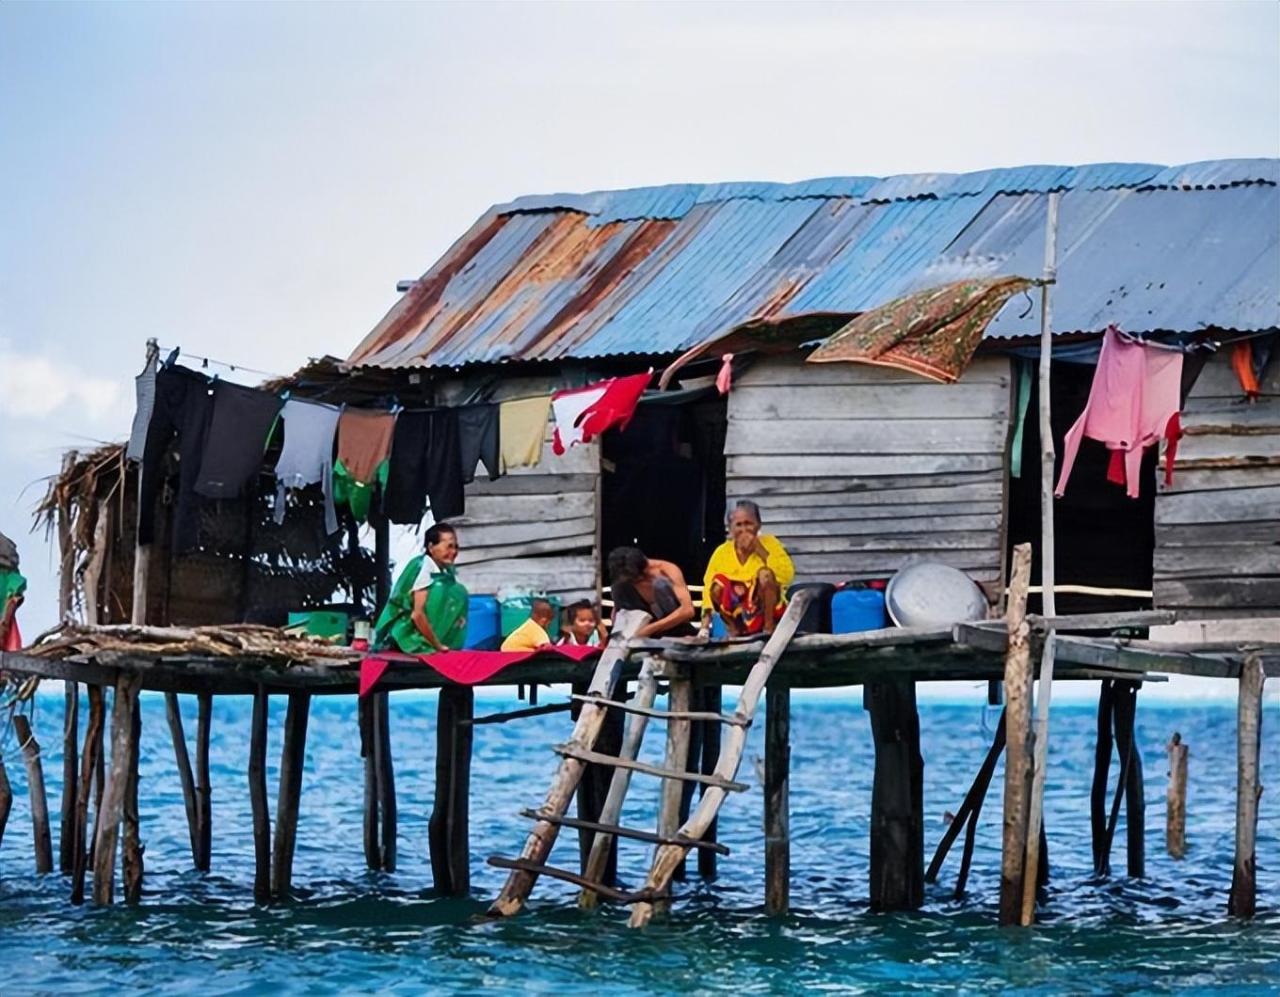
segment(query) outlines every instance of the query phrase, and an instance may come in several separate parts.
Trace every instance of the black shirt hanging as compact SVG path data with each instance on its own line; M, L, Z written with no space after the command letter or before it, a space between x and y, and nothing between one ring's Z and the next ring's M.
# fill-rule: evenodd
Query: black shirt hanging
M421 523L429 496L433 517L437 522L463 514L464 508L462 462L457 408L442 408L430 410L400 413L395 426L387 482L383 500L383 510L391 523L416 526Z
M261 470L267 438L283 403L278 396L261 390L219 381L214 388L213 409L195 490L199 495L216 499L236 498L243 494L245 487Z

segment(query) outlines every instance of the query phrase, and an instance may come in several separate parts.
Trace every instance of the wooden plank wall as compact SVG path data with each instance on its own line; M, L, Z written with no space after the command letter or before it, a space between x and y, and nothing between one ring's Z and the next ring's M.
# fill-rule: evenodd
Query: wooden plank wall
M1280 615L1280 362L1273 362L1261 386L1263 395L1252 405L1243 401L1243 392L1230 366L1230 349L1224 349L1206 364L1188 396L1183 413L1184 437L1179 445L1172 488L1163 486L1163 463L1155 506L1154 601L1157 608L1174 608L1195 616L1267 612Z
M856 364L807 364L793 357L762 360L737 380L728 399L728 498L752 498L761 505L767 531L779 536L795 560L799 581L886 578L916 554L963 569L978 581L1000 582L1004 541L1003 517L1006 498L1004 459L1011 410L1010 361L1002 356L978 359L956 385L941 385L907 373Z
M458 561L459 578L474 594L495 594L504 586L517 586L559 596L563 603L581 598L596 599L599 567L598 535L600 452L597 442L570 448L564 455L556 456L551 449L552 423L548 422L541 461L532 468L514 468L492 483L481 467L474 482L466 487L466 514L450 521L458 527L461 550ZM495 398L518 398L560 386L547 378L504 381ZM460 390L443 394L449 405L461 402Z

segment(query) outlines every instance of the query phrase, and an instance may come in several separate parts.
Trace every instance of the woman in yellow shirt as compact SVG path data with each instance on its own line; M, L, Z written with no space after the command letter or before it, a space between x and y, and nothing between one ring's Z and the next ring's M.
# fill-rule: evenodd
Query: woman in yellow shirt
M777 537L761 533L761 514L757 504L749 500L739 500L728 517L729 538L712 553L704 577L702 633L709 633L713 610L721 615L729 632L736 636L772 632L785 609L787 590L796 573L790 557Z

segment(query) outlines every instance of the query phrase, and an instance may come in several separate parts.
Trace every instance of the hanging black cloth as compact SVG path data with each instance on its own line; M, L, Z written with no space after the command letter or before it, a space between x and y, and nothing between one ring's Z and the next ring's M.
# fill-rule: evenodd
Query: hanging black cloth
M394 431L387 483L383 499L383 511L391 523L418 526L423 518L429 496L433 517L437 522L463 514L464 508L462 462L459 431L458 410L452 407L431 410L399 413Z
M188 549L195 544L198 527L196 514L199 500L194 491L212 410L211 386L208 378L192 369L174 366L161 369L156 375L154 406L147 432L141 469L138 540L141 545L153 542L155 534L155 506L164 480L163 463L167 451L176 438L179 458L179 485L177 495L175 526L175 546L179 549Z
M220 381L214 387L212 415L195 488L196 494L215 499L239 498L261 469L268 436L283 403L278 396L261 390Z
M482 463L488 472L490 481L498 480L502 473L499 430L499 405L495 403L478 403L457 408L462 478L464 485L474 481L477 464Z

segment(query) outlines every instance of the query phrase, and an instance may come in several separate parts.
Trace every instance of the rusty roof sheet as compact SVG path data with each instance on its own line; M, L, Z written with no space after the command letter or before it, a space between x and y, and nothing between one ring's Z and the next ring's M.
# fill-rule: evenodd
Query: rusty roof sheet
M1189 331L1206 326L1253 330L1280 326L1277 160L1223 160L1167 168L1149 164L1015 167L973 173L831 178L784 184L740 182L524 197L491 209L400 299L348 358L351 365L394 367L439 366L638 354L671 355L745 325L819 315L852 316L928 283L990 272L1040 274L1045 192L1063 189L1060 283L1055 294L1055 331L1099 331L1113 320L1134 331ZM988 330L994 336L1019 335L1036 328L1039 319L1014 300Z

